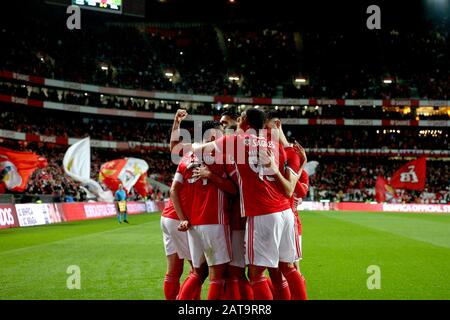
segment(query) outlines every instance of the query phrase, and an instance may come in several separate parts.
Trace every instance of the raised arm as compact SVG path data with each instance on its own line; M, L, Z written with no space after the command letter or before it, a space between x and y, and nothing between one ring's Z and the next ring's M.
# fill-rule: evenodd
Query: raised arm
M170 151L172 152L175 147L180 143L179 138L180 140L180 127L181 121L185 119L188 114L186 110L182 109L178 109L175 115L173 124L171 132L170 145Z

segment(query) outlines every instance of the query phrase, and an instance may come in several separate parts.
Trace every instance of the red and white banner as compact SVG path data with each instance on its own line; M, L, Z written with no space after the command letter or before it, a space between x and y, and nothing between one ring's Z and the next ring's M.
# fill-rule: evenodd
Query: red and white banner
M409 162L403 166L398 170L394 173L391 179L391 186L396 189L422 190L425 188L426 176L426 160L425 156L420 158Z
M52 203L45 203L41 204L19 204L15 205L18 221L21 227L33 226L49 224L58 223L62 221L62 218L60 213L59 208L56 204Z
M128 201L127 204L127 213L130 214L139 214L147 212L146 202L138 202Z
M45 109L91 114L105 115L112 116L122 117L141 118L163 120L173 120L173 113L162 113L139 111L122 110L106 108L101 108L52 102L48 101L39 101L30 99L26 99L3 95L0 94L0 102L5 102L9 103L26 105L32 107L39 107ZM388 127L408 127L412 126L425 127L450 127L450 120L393 120L371 119L345 119L341 118L329 119L323 119L287 118L281 118L282 122L286 125L327 125L350 126L365 126ZM206 121L215 119L218 117L205 115L189 115L184 121ZM57 141L54 143L67 143L67 138L63 137L47 137L47 139ZM39 135L27 134L28 139L39 139Z
M109 217L117 215L117 209L115 203L109 203L93 202L91 203L64 203L60 204L64 213L64 217L66 221L74 221L90 219L96 219L105 217Z
M8 205L0 204L0 229L17 227L20 225L19 224L16 212L15 207L14 205Z
M330 203L316 202L304 201L299 205L298 210L328 211L359 211L382 212L405 212L416 213L450 213L450 204L380 204L368 203L350 202Z
M427 213L450 213L450 205L440 204L383 204L383 211L388 212L406 212Z
M153 91L148 91L106 87L88 84L57 80L34 76L25 75L7 71L0 71L0 77L6 79L17 80L35 84L71 90L77 90L89 92L153 99L161 100L171 100L195 102L218 103L231 103L261 105L285 105L289 106L318 105L357 106L421 106L444 107L450 106L450 100L424 100L412 98L406 99L336 99L310 98L304 99L282 98L240 97L230 96L213 96L198 94L187 94Z

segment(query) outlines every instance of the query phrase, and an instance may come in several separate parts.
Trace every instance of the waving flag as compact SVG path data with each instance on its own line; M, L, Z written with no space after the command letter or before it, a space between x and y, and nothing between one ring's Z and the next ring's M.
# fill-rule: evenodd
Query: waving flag
M397 195L394 188L388 184L384 178L380 176L378 176L375 187L376 195L375 193L375 198L378 203L387 202L388 202L393 198L397 198Z
M3 193L6 189L12 191L21 192L25 191L29 178L36 169L47 167L47 160L44 158L32 152L20 152L11 150L6 148L0 147L0 189Z
M117 190L120 184L122 184L125 190L128 192L133 188L142 175L146 173L148 169L148 165L145 160L134 158L125 158L113 160L103 164L100 169L99 177L99 181L106 185L110 190L115 191Z
M397 189L422 190L425 188L426 176L426 157L422 157L407 163L394 173L391 179L391 186Z
M143 173L145 174L142 174L134 186L135 189L137 193L143 197L145 197L153 192L153 189L149 183L147 173Z
M308 174L308 176L310 176L314 175L319 164L319 162L315 161L310 161L306 163L304 169Z
M63 159L64 172L74 180L80 183L82 187L95 196L99 201L112 202L113 198L111 191L104 191L98 182L90 178L91 167L90 158L91 160L90 145L90 138L88 137L77 142L68 148Z

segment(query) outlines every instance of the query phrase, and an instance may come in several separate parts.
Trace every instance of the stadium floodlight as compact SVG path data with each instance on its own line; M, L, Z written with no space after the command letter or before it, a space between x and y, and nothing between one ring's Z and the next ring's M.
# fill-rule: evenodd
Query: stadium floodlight
M294 106L291 106L291 110L294 110Z
M307 80L305 78L301 77L297 78L295 80L296 83L306 83Z
M178 54L183 55L184 54L183 51L179 51L181 52Z
M229 81L239 81L240 78L237 76L229 76Z
M107 71L108 69L108 67L104 65L102 66L101 67L101 68L103 71Z
M392 79L384 79L383 82L385 84L392 84L393 83Z
M278 110L280 108L277 106L275 106L275 110Z
M165 76L169 78L172 77L173 77L174 74L171 72L165 72Z

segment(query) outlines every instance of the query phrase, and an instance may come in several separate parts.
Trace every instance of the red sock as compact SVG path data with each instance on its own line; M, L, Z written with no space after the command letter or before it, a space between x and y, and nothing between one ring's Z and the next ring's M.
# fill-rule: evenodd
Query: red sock
M176 300L176 298L179 292L180 288L180 286L179 279L169 275L170 274L166 274L164 281L164 292L166 300Z
M194 300L201 300L201 293L202 289L201 285L198 289Z
M294 268L293 268L285 274L284 275L289 284L289 286L291 294L291 299L294 300L307 300L306 289L306 283L304 277Z
M236 278L230 278L225 281L225 300L241 300L240 288L239 287L239 280Z
M269 287L272 294L273 297L275 294L275 289L272 281L270 277L268 278L266 277L267 282Z
M254 300L273 300L273 295L270 289L268 279L263 276L259 279L251 282L251 286L253 290L254 296Z
M199 288L201 288L202 284L202 283L199 276L193 273L191 273L185 280L179 293L177 300L194 300L198 295Z
M283 279L280 285L276 287L275 286L276 296L278 300L291 300L291 296L290 289L288 283L286 279Z
M208 291L208 295L207 299L210 300L220 300L221 296L222 298L224 293L224 288L225 280L213 280L215 281L210 281L209 289Z
M239 288L240 292L241 300L254 300L254 296L252 288L250 284L247 279L243 278L244 279L239 279Z

